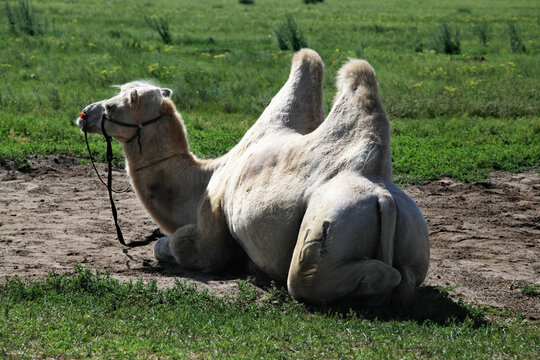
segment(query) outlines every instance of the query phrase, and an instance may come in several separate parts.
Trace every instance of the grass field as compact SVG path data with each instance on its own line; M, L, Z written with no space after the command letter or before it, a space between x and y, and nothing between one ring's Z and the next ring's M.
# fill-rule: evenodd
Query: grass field
M254 122L287 78L293 51L280 51L273 31L288 14L294 16L310 47L319 52L325 64L325 110L329 111L335 91L334 75L349 57L366 58L377 71L381 94L392 125L392 151L395 181L415 183L447 176L473 182L494 170L517 171L539 167L540 159L540 3L528 0L460 0L456 1L404 0L328 1L306 6L302 1L255 0L255 5L244 5L235 0L129 1L69 1L40 0L33 3L41 28L32 35L20 30L12 31L6 14L0 12L0 162L11 159L24 166L24 157L33 154L68 154L87 158L83 137L73 122L85 105L116 94L111 85L142 78L153 80L175 91L173 98L186 123L192 151L202 157L217 157L231 148ZM78 268L72 276L52 276L48 280L27 285L13 279L0 282L0 358L31 358L37 355L58 358L218 358L420 358L533 358L540 350L538 325L512 316L493 322L485 320L489 310L452 302L439 293L427 295L419 308L406 315L364 312L329 313L299 305L275 290L264 304L254 303L250 283L241 282L244 290L236 299L221 299L198 292L183 283L165 291L141 284L123 285ZM460 32L460 53L450 55L432 48L443 23ZM145 17L167 20L171 38L168 44L145 22ZM103 160L106 146L102 138L91 137L91 145ZM121 149L115 145L116 158L121 162ZM12 10L19 2L9 1Z
M457 304L436 293L426 295L415 309L404 314L348 311L342 312L308 308L292 300L280 290L269 288L269 295L263 303L254 303L255 289L246 279L238 282L242 291L234 298L223 298L200 292L188 284L179 282L173 288L158 290L154 283L146 284L142 282L119 284L117 280L77 267L72 275L50 275L47 280L26 285L16 278L0 286L2 303L0 322L0 358L30 358L38 354L45 358L124 358L128 359L187 358L281 359L286 358L354 358L379 359L402 358L455 358L478 359L509 358L534 358L540 345L537 325L517 319L488 324L485 319L485 312L463 304Z
M280 51L273 32L286 15L292 15L303 32L309 46L320 53L326 66L324 109L329 110L335 90L334 79L337 70L350 56L368 59L376 70L383 100L393 126L392 149L397 182L416 182L448 175L460 180L475 180L493 170L520 170L538 166L540 155L540 97L538 87L540 76L540 34L539 5L529 1L412 1L329 1L307 6L300 1L258 1L253 5L243 5L236 1L134 1L129 3L93 1L40 1L34 5L38 20L44 31L33 36L11 31L6 17L0 24L0 73L0 159L16 159L20 163L25 155L39 153L63 153L86 157L81 134L73 122L85 105L112 96L116 91L109 86L141 78L151 79L175 90L174 100L187 125L192 151L203 157L217 157L232 147L256 119L287 78L293 51ZM453 30L460 29L460 54L450 55L432 50L431 45L444 21ZM168 45L145 21L145 17L167 19L172 41ZM514 24L524 52L513 52L509 34L509 24ZM103 156L104 141L93 138L92 146ZM483 24L488 41L484 44L475 29ZM18 2L10 2L13 9Z

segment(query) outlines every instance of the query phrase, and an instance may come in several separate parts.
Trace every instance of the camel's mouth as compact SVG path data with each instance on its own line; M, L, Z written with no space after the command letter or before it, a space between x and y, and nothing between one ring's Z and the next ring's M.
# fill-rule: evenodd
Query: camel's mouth
M78 119L76 121L77 126L79 126L83 131L87 131L87 127L88 127L86 115L83 112Z
M79 126L83 132L91 132L90 127L88 123L88 119L87 118L82 116L84 114L81 114L81 115L76 121L77 126Z
M80 128L82 132L91 133L101 133L100 129L98 125L95 121L89 121L88 118L79 117L76 121L77 126L80 127Z
M76 124L80 127L83 132L96 133L100 133L100 123L103 113L102 107L100 103L95 103L86 107L79 116L76 120Z

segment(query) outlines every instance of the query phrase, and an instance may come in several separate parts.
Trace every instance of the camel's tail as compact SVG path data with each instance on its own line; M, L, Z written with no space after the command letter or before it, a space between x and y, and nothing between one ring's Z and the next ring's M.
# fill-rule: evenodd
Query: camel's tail
M381 188L378 196L379 198L378 203L380 218L380 237L379 252L376 258L390 266L393 264L394 245L394 241L396 229L397 215L397 208L394 200L392 196L386 188Z

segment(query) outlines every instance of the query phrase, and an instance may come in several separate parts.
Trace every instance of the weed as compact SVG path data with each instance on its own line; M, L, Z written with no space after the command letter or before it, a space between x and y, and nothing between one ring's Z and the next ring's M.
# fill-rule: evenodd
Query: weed
M161 37L162 41L166 44L172 43L172 38L171 34L169 30L169 22L165 18L159 17L149 17L145 16L144 18L147 25L151 28L158 32Z
M111 30L110 32L109 30L109 35L113 38L119 38L121 37L121 33L117 30Z
M512 52L517 53L526 53L526 48L523 42L520 29L518 27L514 21L510 21L506 24L508 25L507 32L508 37L512 51Z
M451 285L441 286L443 285L439 286L438 285L437 290L438 290L442 292L450 292L455 290L458 286L459 285Z
M373 31L375 31L377 33L383 33L389 30L388 29L388 28L381 24L374 24L372 27Z
M530 285L518 285L517 288L519 288L523 294L531 296L539 296L540 294L540 285L534 284Z
M304 36L301 30L292 15L288 15L285 20L278 24L278 27L274 30L278 43L279 48L282 50L290 50L297 51L308 46Z
M323 0L303 0L304 4L312 4L321 3L325 1Z
M241 307L245 307L253 303L257 298L257 289L254 284L255 280L253 277L249 277L245 279L240 279L236 281L236 283L240 291L234 298L234 302L237 306Z
M43 32L44 26L40 22L36 14L33 4L25 0L19 0L18 5L12 8L7 1L5 4L5 10L10 29L13 33L17 33L21 32L32 36L44 33Z
M435 34L431 36L429 41L430 45L430 48L438 52L449 54L460 54L461 51L460 46L460 41L461 33L459 28L454 30L444 22L443 22L438 29Z
M254 0L239 0L239 3L242 4L250 5L254 5L255 1L254 3Z
M474 34L476 34L483 45L486 46L492 35L492 31L491 27L486 20L483 20L483 21L477 24L473 29Z

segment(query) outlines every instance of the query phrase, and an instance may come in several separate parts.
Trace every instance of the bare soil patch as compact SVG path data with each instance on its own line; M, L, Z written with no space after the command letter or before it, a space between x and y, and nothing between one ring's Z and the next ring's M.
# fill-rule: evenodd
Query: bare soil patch
M155 279L160 286L171 286L177 278L190 279L200 287L222 295L231 295L237 291L236 274L204 274L160 264L152 256L152 245L129 249L124 248L117 242L106 190L96 177L90 165L81 165L77 159L60 156L36 157L28 158L28 166L21 171L11 169L7 164L0 168L0 276L17 276L29 279L42 278L50 271L60 273L73 270L74 263L91 269L110 272L112 276L122 280L139 279ZM493 173L491 178L483 182L465 184L446 179L417 186L403 188L418 203L428 223L431 243L431 266L424 286L443 286L450 290L450 296L479 304L523 314L532 319L540 320L540 296L525 295L518 286L540 284L540 174L536 172L516 173ZM127 241L143 239L151 234L156 226L142 208L134 193L115 195L121 226ZM117 188L128 183L123 169L117 169L112 173ZM104 175L107 167L99 165Z

